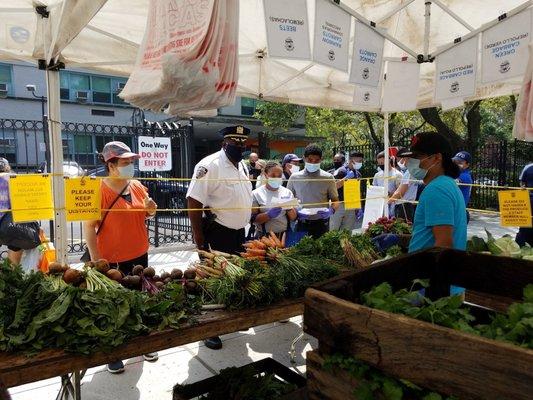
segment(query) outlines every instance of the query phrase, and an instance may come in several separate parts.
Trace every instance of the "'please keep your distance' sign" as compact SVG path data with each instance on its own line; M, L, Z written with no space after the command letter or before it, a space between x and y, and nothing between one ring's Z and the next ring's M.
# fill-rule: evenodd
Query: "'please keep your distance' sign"
M138 151L140 156L139 163L139 171L168 171L172 169L172 162L171 139L164 137L157 137L139 136L138 141Z

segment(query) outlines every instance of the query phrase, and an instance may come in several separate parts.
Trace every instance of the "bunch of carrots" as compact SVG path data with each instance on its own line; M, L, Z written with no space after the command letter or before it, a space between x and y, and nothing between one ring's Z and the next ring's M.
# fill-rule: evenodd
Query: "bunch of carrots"
M274 251L285 248L285 232L280 240L273 232L268 233L270 234L264 236L260 239L250 241L244 244L246 251L242 253L240 253L241 257L251 260L263 261Z

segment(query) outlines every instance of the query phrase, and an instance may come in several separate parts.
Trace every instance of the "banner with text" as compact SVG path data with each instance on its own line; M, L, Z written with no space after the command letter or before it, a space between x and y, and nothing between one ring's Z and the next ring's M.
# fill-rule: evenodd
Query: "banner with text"
M365 86L355 85L353 103L353 105L366 107L373 108L379 108L381 104L381 85L377 87L373 87Z
M371 28L355 20L355 34L351 68L349 82L367 86L376 87L380 84L382 65L382 59L384 43L384 38L377 33Z
M139 136L138 141L138 152L141 158L139 160L139 171L168 171L172 169L172 162L171 139L167 137L159 137Z
M347 72L348 70L349 46L351 23L351 16L336 5L326 0L317 0L316 5L314 35L313 60L318 63Z
M306 0L264 0L264 6L268 53L269 57L276 57L290 59L296 59L311 60L309 29L309 25Z
M528 10L507 19L499 23L482 34L482 82L486 83L498 81L521 75L525 73L528 62L528 47L531 37L531 17L532 19L531 9Z
M42 175L30 174L24 175L17 175L11 176L9 182L9 189L13 219L14 222L23 222L45 220L49 220L53 218L53 203L51 175Z
M420 73L420 64L411 62L403 61L400 62L392 61L387 62L387 76L384 84L382 106L382 112L396 112L411 111L416 109L418 93L420 81L419 77Z
M101 220L101 202L100 181L96 179L86 178L70 178L65 180L65 195L66 217L67 221L74 221L97 220Z
M506 227L532 227L532 216L529 192L526 190L503 190L498 192L499 205L500 215L500 225Z
M436 61L435 84L435 101L438 102L452 98L463 98L471 96L475 93L476 74L477 69L478 47L478 38L477 36L455 46L443 53L437 56Z

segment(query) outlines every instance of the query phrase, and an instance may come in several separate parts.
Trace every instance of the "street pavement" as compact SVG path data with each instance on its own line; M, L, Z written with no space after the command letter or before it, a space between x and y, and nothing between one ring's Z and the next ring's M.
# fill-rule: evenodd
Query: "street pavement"
M239 332L223 336L224 348L218 352L206 348L201 341L159 352L159 361L152 363L146 362L141 357L125 360L126 370L122 375L110 375L103 366L89 369L82 382L82 399L87 400L105 400L109 399L132 400L172 400L172 389L175 384L193 383L218 373L221 369L233 366L241 366L266 357L271 357L301 374L305 374L305 353L316 347L316 340L306 335L297 343L295 364L291 364L289 356L290 345L293 339L301 333L303 319L299 316L291 319L287 324L276 323L255 327L245 332ZM54 378L9 389L13 400L55 399L60 386L60 378ZM196 254L188 248L184 247L180 250L169 252L164 250L150 255L150 263L159 271L175 268L185 268L196 259ZM485 228L498 237L505 234L516 235L516 229L502 228L494 215L486 214L473 214L468 228L469 236L476 235L486 238Z

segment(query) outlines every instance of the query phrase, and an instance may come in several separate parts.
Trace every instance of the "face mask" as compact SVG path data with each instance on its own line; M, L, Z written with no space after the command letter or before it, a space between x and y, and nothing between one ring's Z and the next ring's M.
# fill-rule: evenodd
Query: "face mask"
M378 171L384 171L384 165L378 165Z
M409 171L411 178L419 180L423 180L426 176L428 172L435 164L433 164L430 168L426 169L420 168L420 163L426 159L430 157L430 156L427 157L421 160L410 158L409 159L407 163L407 170Z
M267 183L268 181L268 185L273 189L277 189L281 186L282 182L282 178L275 178L269 177Z
M342 167L343 163L341 162L335 162L333 163L335 168L336 169L337 169L341 167Z
M314 164L315 163L310 163L306 162L305 165L306 170L310 173L312 173L317 172L320 168L320 163Z
M251 167L255 167L256 163L254 162L250 162Z
M227 143L224 149L227 156L230 160L236 163L240 162L242 160L242 156L243 148L234 144L230 143Z
M291 164L290 168L291 174L292 174L296 173L300 171L300 166L292 164Z
M397 163L398 167L402 170L405 170L406 169L406 165L403 163L399 162Z
M129 179L133 178L135 170L134 168L134 164L132 163L126 166L118 167L117 167L119 174L120 177L125 179Z
M354 163L354 166L356 170L357 170L361 169L363 164L359 162Z

